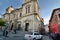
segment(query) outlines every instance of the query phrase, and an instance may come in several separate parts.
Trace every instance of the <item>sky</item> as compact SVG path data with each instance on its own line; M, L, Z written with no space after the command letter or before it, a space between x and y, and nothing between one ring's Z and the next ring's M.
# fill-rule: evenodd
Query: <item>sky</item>
M39 2L40 11L40 15L44 20L44 24L48 24L49 22L50 16L51 18L51 14L53 10L53 9L60 8L60 0L38 0ZM20 8L24 2L24 0L0 0L0 18L2 14L3 15L5 12L6 8L7 8L12 5L14 8Z

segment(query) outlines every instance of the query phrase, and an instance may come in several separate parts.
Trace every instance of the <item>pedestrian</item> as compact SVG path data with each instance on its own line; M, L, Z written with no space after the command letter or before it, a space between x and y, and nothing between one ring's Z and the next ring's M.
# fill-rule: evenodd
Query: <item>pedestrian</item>
M60 38L58 33L56 33L55 36L56 37L55 40L59 40L59 38Z
M14 29L14 33L16 34L16 29Z
M5 30L3 30L3 36L5 36Z
M7 37L8 33L7 29L5 32L5 37Z

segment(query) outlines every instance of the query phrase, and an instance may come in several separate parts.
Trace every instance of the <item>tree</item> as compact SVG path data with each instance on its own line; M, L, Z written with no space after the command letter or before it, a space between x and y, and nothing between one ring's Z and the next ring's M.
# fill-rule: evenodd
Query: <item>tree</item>
M4 20L0 18L0 26L5 26L6 22Z
M5 27L6 21L4 21L1 17L0 20L0 24L1 30L4 25Z

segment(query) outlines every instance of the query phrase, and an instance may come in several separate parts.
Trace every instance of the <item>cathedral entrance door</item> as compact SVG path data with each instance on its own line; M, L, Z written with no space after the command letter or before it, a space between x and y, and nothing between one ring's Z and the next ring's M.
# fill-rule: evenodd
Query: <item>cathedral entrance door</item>
M26 23L25 26L25 31L29 31L28 30L29 23Z

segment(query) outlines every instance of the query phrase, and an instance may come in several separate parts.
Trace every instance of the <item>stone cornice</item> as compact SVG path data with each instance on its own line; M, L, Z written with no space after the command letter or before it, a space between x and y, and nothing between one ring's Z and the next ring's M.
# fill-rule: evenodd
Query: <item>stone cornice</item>
M34 13L34 15L37 15L42 22L42 19L39 14L40 13Z
M28 2L27 2L21 5L24 6L26 4L32 2L30 1Z
M31 0L27 2L26 2L23 4L22 5L23 7L26 3L27 4L33 1L37 1L36 0ZM37 3L38 3L39 2L37 2Z
M28 16L34 15L35 14L32 13L24 15L17 19L21 19Z
M38 14L39 13L32 13L24 15L21 17L17 19L21 19L21 18L33 15L38 15L39 18L41 19L39 15Z

